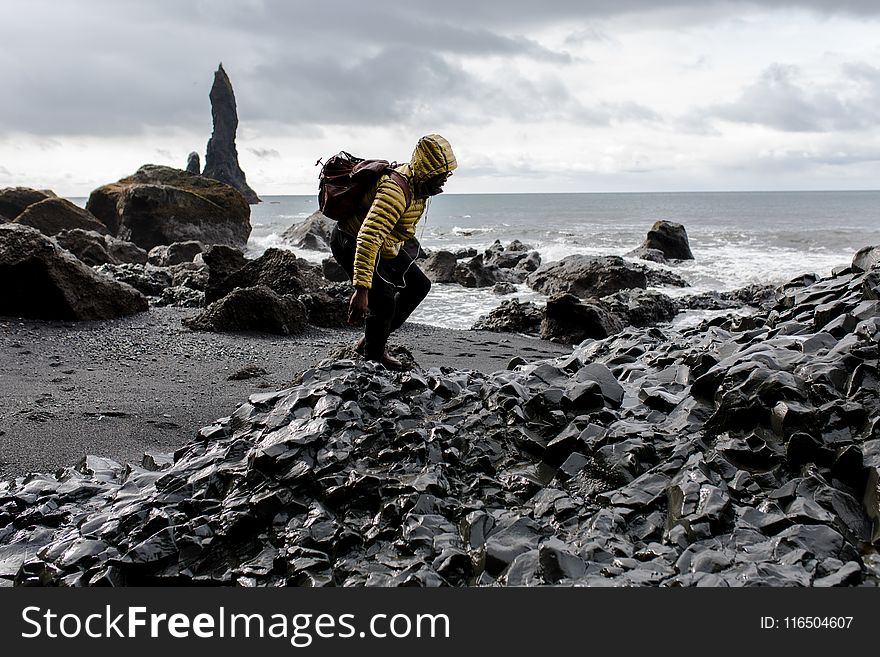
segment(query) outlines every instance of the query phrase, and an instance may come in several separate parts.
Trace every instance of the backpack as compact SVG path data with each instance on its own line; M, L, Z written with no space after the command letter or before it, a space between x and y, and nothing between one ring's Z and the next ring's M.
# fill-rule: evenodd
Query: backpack
M364 196L382 175L387 173L398 183L403 190L407 206L411 203L412 196L408 182L404 176L394 170L398 163L385 160L358 158L344 151L331 157L324 164L319 175L319 188L318 199L320 212L334 221L344 220L356 215L362 219L366 215L359 205Z

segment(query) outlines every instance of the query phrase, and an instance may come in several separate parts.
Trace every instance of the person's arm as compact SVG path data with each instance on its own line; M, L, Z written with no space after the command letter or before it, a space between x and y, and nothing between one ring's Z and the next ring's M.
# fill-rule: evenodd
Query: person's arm
M374 200L358 233L354 261L353 285L357 288L371 289L373 274L378 254L385 240L397 224L406 209L406 200L403 190L391 177L385 175L379 185Z

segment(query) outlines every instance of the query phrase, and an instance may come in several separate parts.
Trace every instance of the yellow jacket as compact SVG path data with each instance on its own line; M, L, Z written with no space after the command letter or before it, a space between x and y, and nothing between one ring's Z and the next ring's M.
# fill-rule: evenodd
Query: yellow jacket
M421 138L417 144L410 161L395 169L408 180L412 198L408 206L402 187L387 173L380 177L373 189L362 199L362 208L368 210L362 223L356 218L340 222L340 227L347 232L357 236L353 285L367 288L371 288L374 269L379 255L383 258L393 258L398 254L401 244L415 235L415 227L424 212L427 197L419 194L420 186L431 177L454 170L458 166L449 142L440 135L432 134Z

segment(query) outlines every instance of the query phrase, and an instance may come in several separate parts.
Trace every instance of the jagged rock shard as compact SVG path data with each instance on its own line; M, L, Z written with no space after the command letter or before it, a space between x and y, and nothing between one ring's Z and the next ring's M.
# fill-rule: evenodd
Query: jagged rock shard
M212 135L207 145L205 167L202 175L230 185L238 189L250 204L260 203L260 199L247 183L245 175L239 165L235 139L238 121L235 97L231 83L221 63L214 75L214 82L209 96L211 101L213 125Z

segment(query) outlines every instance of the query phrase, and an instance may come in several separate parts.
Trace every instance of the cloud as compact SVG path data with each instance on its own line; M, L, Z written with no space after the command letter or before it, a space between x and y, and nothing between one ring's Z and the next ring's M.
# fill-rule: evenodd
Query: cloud
M812 83L798 66L775 63L764 70L756 81L744 88L736 100L699 109L686 118L685 123L691 126L692 131L711 130L706 124L718 120L757 125L785 132L823 132L863 130L876 126L880 117L880 71L864 64L845 66L841 78L835 84L822 86Z
M247 148L248 151L253 154L257 157L261 159L278 159L282 156L278 150L270 148Z

